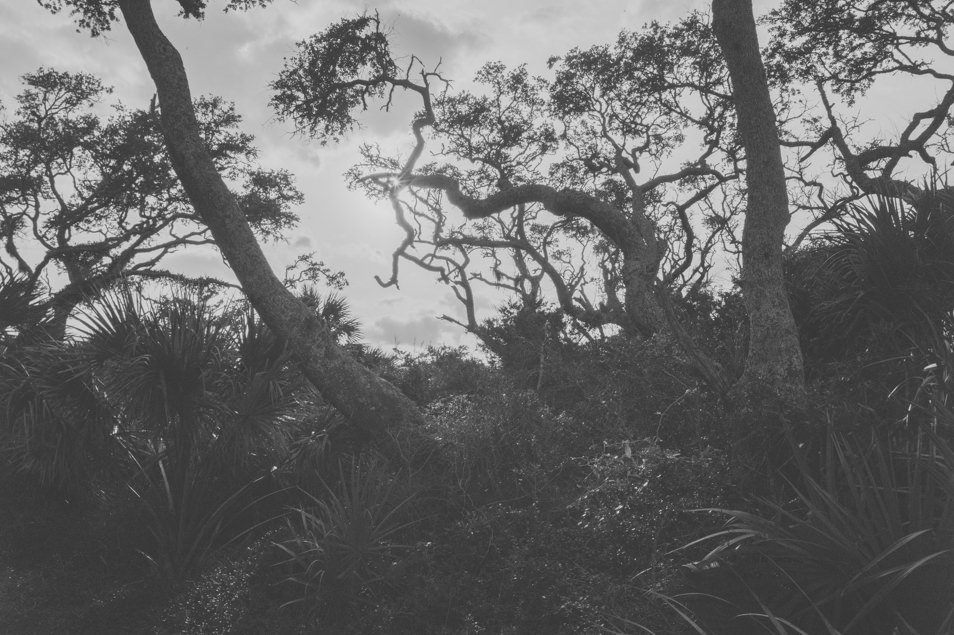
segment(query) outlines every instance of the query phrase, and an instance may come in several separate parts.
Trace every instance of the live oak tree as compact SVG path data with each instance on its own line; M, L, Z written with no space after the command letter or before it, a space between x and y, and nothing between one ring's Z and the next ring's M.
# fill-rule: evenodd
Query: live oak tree
M386 440L388 427L420 421L421 415L412 402L392 386L355 361L337 344L333 335L311 310L291 293L271 269L237 199L225 183L201 134L185 69L180 54L157 26L150 0L41 0L41 4L55 11L69 6L81 26L95 35L109 28L120 16L134 39L157 89L161 126L172 165L190 201L239 281L250 302L266 323L293 350L305 376L342 414L377 438ZM206 3L201 0L179 0L183 16L203 18ZM230 0L225 9L237 9L267 4L267 0Z
M914 204L925 194L924 181L942 177L949 164L944 158L952 148L952 108L954 104L954 75L947 66L954 54L948 38L954 22L954 11L949 2L934 0L865 0L861 2L786 0L764 18L772 34L765 53L770 83L801 98L805 109L798 125L782 133L782 143L794 155L789 163L789 179L802 190L794 205L811 213L811 220L802 226L795 246L812 230L845 214L857 200L869 195L899 196ZM873 89L885 89L885 81L891 81L893 94L902 91L905 97L892 103L893 114L900 119L889 126L879 125L871 110L882 98L873 96Z
M26 288L46 291L35 301L36 315L52 314L45 329L60 340L64 335L67 318L80 301L93 300L118 279L183 279L161 267L167 256L189 246L214 244L208 230L197 217L170 164L163 141L156 109L142 110L113 105L113 114L104 120L91 109L111 91L94 76L41 69L23 77L25 89L17 98L15 116L0 123L0 240L0 283L8 285L16 278ZM235 185L242 211L260 237L277 238L297 221L290 207L303 201L287 170L268 171L256 166L252 137L238 130L240 119L232 105L217 98L201 98L194 103L203 137L218 169ZM65 275L66 282L57 286L52 270Z
M765 74L749 1L713 2L713 26L720 47L716 52L704 20L690 18L671 29L652 24L640 33L623 35L615 48L596 47L555 60L557 78L548 82L491 64L478 75L484 94L450 94L441 76L415 59L398 69L374 16L343 22L304 42L275 85L278 112L295 120L301 131L331 141L353 126L353 111L379 96L389 106L397 89L420 94L423 108L413 125L415 145L404 160L366 147L364 164L350 174L354 183L389 199L407 236L395 253L393 275L382 284L396 284L400 258L434 271L454 288L466 309L465 327L480 334L473 309L475 282L510 290L529 305L539 297L541 280L550 280L563 312L587 324L616 323L644 335L668 328L679 333L679 321L665 312L668 287L686 272L689 253L705 264L714 236L742 251L741 283L752 329L744 383L760 383L796 397L802 392L802 360L781 274L785 231L793 214L806 211L788 248L793 250L822 225L836 219L864 194L899 195L914 203L927 193L916 179L939 171L938 156L950 149L950 111L954 101L954 77L936 63L953 54L946 37L954 18L949 2L901 0L856 2L787 0L765 18L772 30ZM731 137L732 117L706 117L680 110L692 96L737 109L740 150L725 140L714 146L732 161L732 171L719 164L714 151L695 160L696 182L673 179L685 191L710 177L722 181L716 191L701 190L692 204L706 204L716 192L728 210L740 209L725 187L745 167L746 218L741 240L732 234L732 213L707 214L720 231L692 240L693 223L670 223L651 207L664 204L677 220L689 210L638 180L647 156L658 159L687 139L664 132L697 129ZM881 78L900 75L935 82L936 102L914 113L892 141L866 135L855 103ZM440 162L423 164L424 143L429 142ZM595 281L603 300L595 303L587 294ZM480 255L490 261L488 269L471 271ZM722 57L732 78L731 91L726 87ZM454 223L454 209L463 212L465 223Z
M688 286L705 284L715 246L742 250L742 286L751 323L749 355L742 384L759 384L797 402L803 391L802 358L782 279L782 245L789 212L774 111L761 61L752 13L732 4L714 6L715 34L704 15L692 14L674 25L651 24L637 32L623 32L614 47L599 46L550 60L555 79L530 78L525 70L487 64L476 77L485 94L451 93L442 75L413 58L399 69L376 15L343 21L302 43L274 85L273 105L302 131L324 141L335 140L355 125L354 112L379 97L387 109L398 90L419 96L422 109L411 124L415 143L402 161L366 145L364 163L351 172L353 183L388 199L406 236L395 252L391 277L382 285L396 284L400 260L413 262L452 284L466 311L465 328L481 335L474 311L474 283L482 283L516 292L528 302L538 298L541 279L550 281L563 312L590 327L612 322L639 337L667 331L676 338L710 386L724 392L730 385L721 368L695 343L674 307L673 296ZM491 275L468 270L480 254L489 260ZM741 242L733 230L744 207L747 213ZM439 161L422 163L428 142ZM744 167L747 188L737 184ZM590 300L595 285L602 301ZM733 135L738 111L740 135Z

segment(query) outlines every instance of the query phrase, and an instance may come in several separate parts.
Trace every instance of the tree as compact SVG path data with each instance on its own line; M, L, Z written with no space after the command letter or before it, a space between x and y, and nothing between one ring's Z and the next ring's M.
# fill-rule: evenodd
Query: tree
M41 4L54 11L69 6L81 25L95 35L110 27L120 13L133 37L157 89L163 135L173 168L198 215L209 229L217 246L234 272L249 300L269 327L292 348L305 376L330 403L351 421L379 439L386 440L389 426L421 422L421 415L412 402L395 388L352 359L335 341L330 331L309 308L295 297L272 271L236 199L227 186L201 136L186 72L180 54L157 25L149 0L42 0ZM183 16L203 18L206 3L201 0L180 0ZM225 8L234 9L267 4L267 0L230 0Z
M747 204L742 241L742 268L741 285L749 321L749 347L742 384L752 386L759 385L782 394L795 393L796 397L804 390L804 371L798 335L785 290L782 263L784 235L790 216L785 178L775 113L759 48L751 0L713 0L713 29L721 47L731 76L739 131L745 149L746 163Z
M0 257L0 284L10 284L17 275L38 289L54 268L67 276L66 284L57 289L47 289L45 304L53 316L45 330L62 340L68 316L80 301L95 298L119 278L183 278L160 268L165 257L188 246L214 244L206 227L200 222L173 171L164 147L156 109L134 110L114 104L114 114L105 121L90 109L111 91L93 76L42 69L23 77L26 88L17 98L16 117L0 124L0 233L5 245ZM298 220L289 208L303 200L287 170L268 171L254 165L255 151L251 136L239 131L240 118L232 105L218 98L200 98L194 103L203 137L218 168L239 188L238 197L242 211L260 237L278 238Z
M397 285L400 261L409 261L435 273L453 288L467 313L463 326L478 335L486 335L474 312L477 283L514 292L527 307L539 303L543 281L551 283L562 311L588 328L611 323L644 338L663 331L677 336L709 384L721 390L726 381L716 364L695 345L676 316L671 296L676 291L705 283L714 247L731 233L740 150L726 131L732 115L725 70L705 18L694 13L674 26L653 24L636 33L623 33L615 46L570 51L563 59L551 59L557 77L550 81L529 76L525 68L508 69L497 63L486 64L476 76L487 92L451 94L443 77L413 56L404 69L397 66L377 15L344 20L302 43L275 83L273 102L280 116L294 120L298 129L325 142L336 140L355 125L355 112L380 97L388 108L396 91L407 91L419 99L422 109L411 125L415 143L403 161L366 145L363 164L350 172L353 184L389 201L406 237L394 252L391 275L382 286ZM439 147L440 163L422 164L428 144Z
M676 336L712 386L725 386L721 371L692 340L673 310L672 291L705 281L713 249L720 240L734 244L731 232L739 191L731 187L745 158L750 201L742 247L752 265L742 275L751 315L756 316L745 380L802 391L801 355L781 279L781 248L788 212L776 131L775 136L776 173L770 187L763 187L765 154L751 125L765 115L774 132L775 116L766 85L763 98L769 109L741 124L745 155L726 131L732 126L733 102L751 101L749 94L732 94L717 45L703 15L694 14L673 26L650 25L638 33L622 33L615 47L595 47L550 60L557 77L551 81L529 78L524 68L508 72L499 64L486 65L477 78L490 89L488 96L433 94L444 80L413 57L407 69L397 69L376 16L341 22L302 44L275 84L278 114L292 118L300 130L326 141L335 139L354 125L352 112L373 97L389 97L400 88L422 96L423 110L413 124L415 146L403 164L368 146L364 165L352 173L354 181L388 197L407 236L395 253L390 285L396 283L399 258L414 262L452 283L467 312L466 328L480 334L473 309L475 280L518 292L532 306L544 275L552 282L562 310L589 325L615 323L641 336L667 330ZM603 302L597 307L587 296L588 282L584 264L590 244L601 274ZM428 128L439 143L444 164L419 165ZM491 258L492 279L465 271L475 252ZM696 157L668 173L665 158L698 146ZM472 222L464 229L451 223L448 202ZM764 79L756 40L752 40L758 65L740 71ZM501 250L511 251L516 273L503 272ZM543 210L559 219L550 226L543 225ZM637 180L647 166L653 177Z
M851 211L852 205L865 195L902 196L910 203L931 192L921 183L935 180L945 169L941 158L951 150L951 116L954 105L954 76L944 65L954 54L947 40L954 18L949 2L900 0L849 2L842 0L815 2L786 0L764 18L772 34L765 53L771 85L799 97L805 111L797 125L783 132L783 144L799 154L790 163L789 178L803 190L796 207L810 211L813 219L802 228L794 246L816 228ZM869 92L886 80L893 82L892 91L904 90L907 98L893 113L903 120L888 127L871 125ZM927 103L919 103L915 97L920 94Z

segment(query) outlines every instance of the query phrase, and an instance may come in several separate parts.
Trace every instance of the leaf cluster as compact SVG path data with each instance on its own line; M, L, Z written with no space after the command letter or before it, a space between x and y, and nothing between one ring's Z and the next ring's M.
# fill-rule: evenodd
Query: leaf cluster
M119 0L37 0L38 4L52 13L56 14L65 9L69 9L70 14L77 23L78 31L88 31L91 36L95 37L109 31L114 23L118 21ZM176 0L180 7L180 15L187 18L204 19L209 0ZM273 0L229 0L224 8L226 12L234 10L247 10L257 7L267 6Z
M787 0L765 18L771 29L771 42L766 52L766 66L771 77L779 84L826 82L850 102L865 92L877 77L902 72L917 75L935 74L935 55L951 55L946 40L954 19L954 14L949 3L935 0L865 0L861 2L850 0Z
M9 279L18 273L34 284L53 266L63 271L74 288L69 305L95 293L124 274L158 274L157 264L167 255L186 246L211 243L207 229L197 216L173 169L167 153L156 108L134 110L117 103L108 117L101 116L99 102L111 91L92 75L42 68L23 77L24 89L17 97L15 116L0 122L0 236L4 243L4 253L0 253L0 278ZM194 104L201 131L218 170L236 186L238 203L255 230L265 238L278 238L298 221L292 209L304 200L289 171L264 169L255 164L257 153L252 136L240 130L241 118L234 105L217 97L200 97Z
M358 18L342 20L299 44L297 54L291 58L286 58L280 76L270 85L275 92L270 102L280 118L292 120L300 132L305 132L325 143L340 140L341 136L354 128L357 122L351 112L359 106L366 110L368 98L383 96L389 85L387 80L397 74L397 67L391 55L386 35L377 16L366 15Z

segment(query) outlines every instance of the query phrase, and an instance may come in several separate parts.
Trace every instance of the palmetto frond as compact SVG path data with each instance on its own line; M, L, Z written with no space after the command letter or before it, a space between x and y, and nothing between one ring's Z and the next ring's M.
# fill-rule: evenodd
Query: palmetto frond
M354 316L346 299L338 294L331 293L323 297L313 286L307 286L301 292L300 299L308 306L315 311L316 315L323 321L330 330L334 338L340 342L355 343L361 338L361 328L360 321Z
M11 330L19 331L25 327L29 327L41 323L48 313L48 307L39 302L44 294L39 285L25 277L16 275L5 279L0 279L0 344L7 338Z
M107 441L113 418L103 399L100 387L71 344L53 341L44 341L18 347L16 357L10 356L0 360L0 448L13 468L44 487L59 490L68 490L80 487L97 468L98 460L107 448Z
M929 192L913 205L895 198L879 198L866 205L855 205L846 216L836 222L833 230L816 248L826 257L811 277L811 319L821 336L893 352L914 346L936 350L951 327L951 317L954 310L954 201L944 193Z

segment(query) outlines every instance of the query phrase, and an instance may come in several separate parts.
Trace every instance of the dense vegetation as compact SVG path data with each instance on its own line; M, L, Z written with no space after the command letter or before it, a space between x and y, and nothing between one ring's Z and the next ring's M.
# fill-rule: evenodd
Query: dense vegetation
M948 633L954 613L954 485L949 338L952 210L936 198L933 207L914 208L892 200L870 201L832 234L796 253L788 262L789 287L809 368L811 406L788 414L725 400L707 391L676 343L664 336L577 341L560 328L559 310L506 308L487 326L506 347L490 362L455 348L401 356L365 347L343 301L308 290L306 300L357 358L403 391L427 413L424 428L396 431L397 453L383 454L346 424L299 373L284 347L247 306L174 286L152 301L131 286L119 287L83 307L66 341L7 328L2 350L4 518L0 557L6 588L0 618L9 632L322 633L756 633ZM744 359L745 334L737 295L699 293L686 299L686 312L728 368ZM16 287L7 285L5 306L14 306ZM27 314L35 299L18 297Z
M489 63L477 75L484 94L452 93L444 77L412 55L400 69L377 14L342 20L303 42L272 85L277 113L325 143L351 131L369 101L408 93L423 103L411 124L414 145L406 155L367 145L350 183L389 203L405 233L383 286L395 285L403 260L429 270L453 289L467 317L446 317L481 338L484 351L437 348L416 355L368 347L344 299L301 278L340 288L341 277L308 255L284 282L272 273L257 240L286 232L300 197L287 172L260 170L233 108L216 98L191 99L183 62L154 19L149 0L40 0L53 12L66 8L95 36L123 18L158 90L149 111L120 109L104 121L92 106L108 92L96 78L41 69L27 77L14 117L0 123L0 543L0 630L16 633L722 633L942 635L954 632L954 194L939 176L938 157L950 154L954 80L931 56L954 56L945 39L954 16L944 3L905 0L809 3L786 0L766 18L773 35L761 55L750 0L713 0L712 13L623 33L617 43L551 58L552 80ZM895 140L865 140L853 108L877 79L899 73L950 85L935 107L914 114ZM196 244L213 244L224 255L241 288L161 270L164 256ZM474 286L510 291L511 301L488 318L477 318ZM714 289L710 273L741 255L731 288ZM206 1L177 0L185 17L203 18ZM785 247L786 225L799 212L805 221ZM268 0L231 0L230 10L264 6ZM65 273L66 285L52 289L48 270Z

